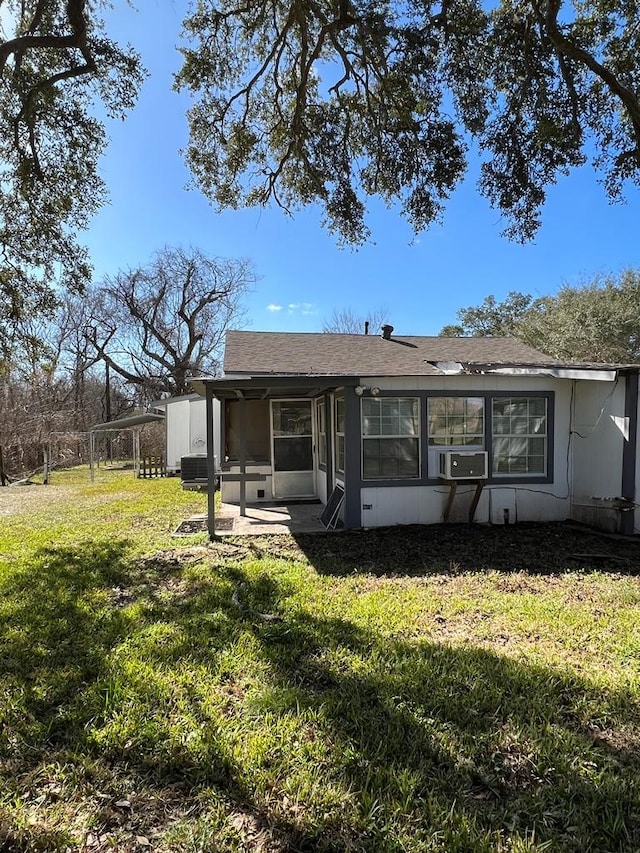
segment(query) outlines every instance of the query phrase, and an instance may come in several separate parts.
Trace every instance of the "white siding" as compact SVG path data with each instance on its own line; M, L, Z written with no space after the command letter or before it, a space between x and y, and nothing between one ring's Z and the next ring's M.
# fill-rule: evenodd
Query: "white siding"
M449 493L449 485L437 486L401 487L366 487L362 489L362 527L386 526L401 524L433 524L442 522ZM537 486L516 486L506 489L501 486L485 485L474 518L475 522L501 524L505 522L504 510L509 509L508 523L527 521L561 521L569 517L569 501L563 494L557 494L553 484ZM475 492L475 485L460 485L457 489L453 506L448 522L467 522L469 508Z
M246 463L246 473L267 475L265 481L250 481L246 483L246 503L257 503L273 500L272 483L272 470L270 464L252 464ZM221 492L222 501L226 503L239 504L240 500L240 482L226 482L223 475L222 479ZM233 465L228 468L231 473L240 473L240 465ZM259 491L264 493L262 497L257 495Z
M327 490L327 482L326 471L320 469L316 469L316 484L317 496L322 504L326 504L328 499Z
M575 382L574 422L573 427L573 460L572 517L580 521L612 530L619 529L620 515L613 507L611 499L621 496L623 449L627 424L624 417L625 405L625 381L622 377L617 383L590 381Z
M194 454L207 453L206 408L206 398L190 401L189 418L189 453ZM220 433L220 405L219 401L213 400L214 422L214 441L218 441ZM214 451L215 455L219 457L219 448L215 446Z
M177 400L166 405L165 411L166 425L166 467L169 472L179 471L181 466L181 457L190 453L190 434L189 417L191 402L186 398L185 400ZM206 444L204 451L199 451L206 453Z

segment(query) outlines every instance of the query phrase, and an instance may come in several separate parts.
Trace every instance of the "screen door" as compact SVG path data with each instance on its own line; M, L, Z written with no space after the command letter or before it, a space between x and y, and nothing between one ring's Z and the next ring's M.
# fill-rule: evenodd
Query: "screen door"
M273 467L273 493L275 498L315 497L313 454L313 425L311 400L293 400L291 401L272 401L272 445Z

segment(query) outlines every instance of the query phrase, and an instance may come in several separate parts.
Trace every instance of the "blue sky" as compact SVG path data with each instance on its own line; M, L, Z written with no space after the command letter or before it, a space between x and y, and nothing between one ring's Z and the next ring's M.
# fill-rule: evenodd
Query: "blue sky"
M180 57L175 49L186 4L181 0L145 0L138 11L119 6L110 17L109 30L120 41L130 41L140 52L150 73L138 104L126 121L109 124L111 143L100 168L110 190L111 203L98 214L84 238L90 249L96 278L146 262L161 246L195 246L210 255L251 259L260 280L246 300L246 327L256 330L319 331L335 309L351 308L355 314L385 306L397 334L437 334L442 326L455 321L457 308L478 304L488 293L502 299L511 289L541 295L555 292L562 283L578 284L600 274L616 273L627 267L640 267L640 191L628 189L626 205L610 205L590 168L585 166L550 190L542 227L535 241L522 247L501 237L501 219L475 191L472 175L451 199L442 224L416 237L397 212L374 203L369 220L373 243L357 250L340 248L321 225L321 211L312 208L296 212L292 219L277 209L255 209L217 213L196 189L187 189L189 174L179 152L187 144L186 96L172 92L172 75L180 66Z

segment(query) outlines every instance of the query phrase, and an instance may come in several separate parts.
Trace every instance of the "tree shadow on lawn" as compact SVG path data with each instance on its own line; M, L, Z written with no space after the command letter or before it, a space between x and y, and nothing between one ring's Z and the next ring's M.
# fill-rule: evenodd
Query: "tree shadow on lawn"
M19 692L15 699L15 710L31 719L37 729L45 723L49 738L55 737L56 729L65 730L64 714L60 713L68 699L101 672L106 651L126 631L127 619L122 612L110 606L114 590L130 581L127 542L92 542L77 549L47 547L35 553L28 567L8 574L0 584L3 622L0 646L4 674L15 681Z
M157 829L160 835L181 815L194 826L207 823L207 792L223 805L217 828L232 849L307 851L497 851L524 839L562 851L630 851L640 849L640 759L631 739L623 749L607 733L638 733L638 708L625 692L601 691L582 680L476 648L390 640L343 619L327 618L301 609L267 622L255 613L277 610L292 590L271 577L250 575L239 562L218 563L196 578L184 578L179 562L160 568L129 562L127 544L110 542L73 551L51 549L38 554L32 570L15 575L0 592L15 603L6 609L1 651L15 696L2 721L0 758L14 778L15 797L24 797L54 762L82 767L84 782L70 792L96 811L96 826L116 839L117 850L129 849L127 838ZM262 670L228 705L229 727L222 727L210 695L229 696L241 675L232 662L249 643L255 645ZM64 849L70 836L44 835L35 826L20 836L1 833L0 840L14 850ZM185 720L207 736L195 749L176 736L171 716L180 700ZM141 629L147 632L139 671L114 656L114 648L133 640ZM139 791L137 813L122 820L113 803L126 794L125 784ZM137 727L120 735L112 732L129 703L137 703ZM242 755L242 741L263 740L266 748ZM236 820L237 815L250 815L253 843ZM283 743L278 724L292 725L297 736ZM136 601L143 613L112 604ZM106 805L95 799L98 788L112 797ZM245 612L234 603L233 591L240 591ZM170 802L160 817L152 808Z
M631 538L613 537L573 523L523 523L499 526L459 524L411 525L324 534L294 534L296 545L317 571L323 574L340 576L355 573L411 575L492 570L510 572L520 571L542 575L581 570L614 571L624 573L637 573L640 569L640 537ZM251 547L267 554L278 549L278 541L261 543L260 538L252 540Z
M630 851L640 849L640 758L637 751L639 711L629 693L599 690L583 680L477 648L387 639L343 619L323 618L304 610L265 622L264 611L275 611L290 590L270 577L251 578L238 566L216 568L243 598L244 615L233 605L230 588L223 609L229 625L229 650L245 635L256 640L269 674L230 712L246 721L238 724L236 738L259 741L263 748L250 767L240 765L229 742L217 753L227 776L213 779L248 808L287 850L340 850L402 851L410 840L419 849L486 851L507 850L517 837L565 851ZM196 599L176 601L164 615L184 629L178 644L156 650L164 666L189 654L195 660L203 643L202 622L192 618L195 611L211 614L221 603L219 588L200 589ZM288 721L296 718L296 736L284 746L276 733L279 720ZM211 764L182 767L193 780L206 785ZM251 780L270 776L269 799ZM200 717L208 713L195 692L191 697ZM335 800L313 792L318 785L334 792ZM211 664L210 655L202 655L200 663ZM291 812L285 803L297 803Z

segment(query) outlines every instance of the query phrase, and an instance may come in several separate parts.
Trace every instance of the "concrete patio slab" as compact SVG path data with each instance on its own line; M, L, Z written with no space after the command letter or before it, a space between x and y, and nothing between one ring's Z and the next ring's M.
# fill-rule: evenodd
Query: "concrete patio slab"
M241 516L239 505L222 504L216 515L216 535L265 535L291 533L305 533L322 532L326 530L320 518L324 506L319 503L281 504L266 504L247 506L245 516ZM191 517L188 521L193 524L200 523L205 531L208 517L204 514Z

